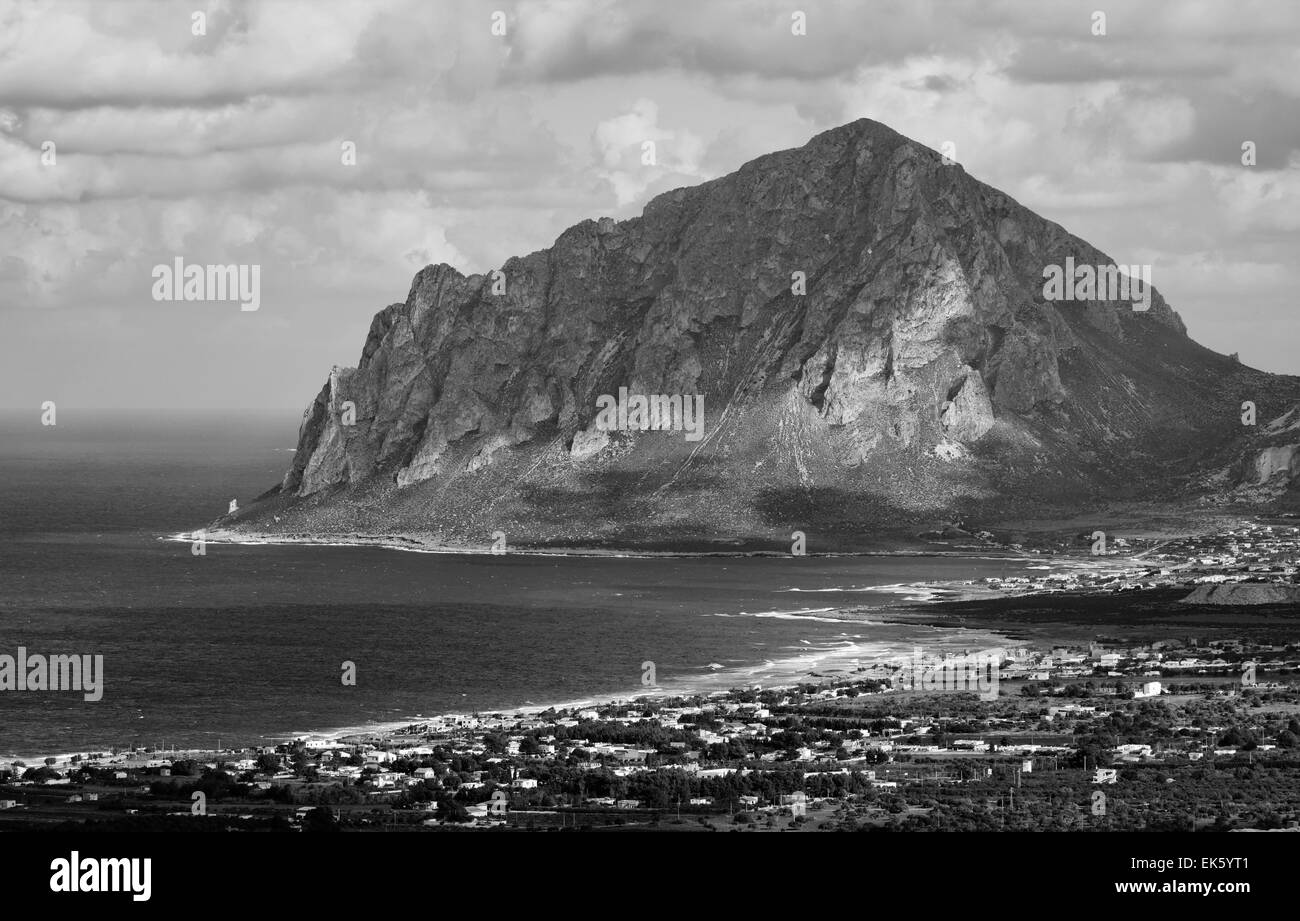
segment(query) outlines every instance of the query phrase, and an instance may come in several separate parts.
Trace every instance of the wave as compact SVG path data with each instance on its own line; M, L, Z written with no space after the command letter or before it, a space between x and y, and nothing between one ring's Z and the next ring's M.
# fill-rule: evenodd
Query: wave
M726 617L745 617L796 620L806 620L833 623L853 623L858 622L851 619L842 617L829 617L815 616L837 611L833 606L824 608L791 610L779 610L756 612L747 612L743 611L733 614L718 612L707 616Z
M864 586L819 588L813 589L790 588L777 591L792 593L854 593L900 595L904 601L920 603L929 603L942 600L962 600L967 597L979 594L978 584L968 580L955 582L922 582L894 583Z

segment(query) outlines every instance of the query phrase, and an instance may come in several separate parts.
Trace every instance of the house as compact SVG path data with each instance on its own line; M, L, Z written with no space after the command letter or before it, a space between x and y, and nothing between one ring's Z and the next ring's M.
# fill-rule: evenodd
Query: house
M644 762L649 754L654 752L650 750L632 749L619 749L611 752L612 757L616 760L623 762Z
M1098 768L1095 772L1092 781L1093 783L1102 784L1113 784L1117 783L1118 777L1118 771L1115 769L1106 769Z
M739 796L739 803L743 806L757 806L759 802L759 797L750 795Z
M1134 698L1142 698L1159 696L1162 692L1162 684L1158 681L1151 681L1143 683L1140 689L1134 693Z
M616 807L619 809L639 809L641 804L640 800L626 799L621 799L616 801Z
M696 806L708 806L713 805L714 801L712 797L694 797L689 800L689 805Z
M1132 743L1115 746L1114 751L1123 756L1135 758L1141 756L1150 756L1153 750L1151 745L1147 744Z
M510 785L512 789L536 789L538 785L538 780L531 778L517 778L512 781Z

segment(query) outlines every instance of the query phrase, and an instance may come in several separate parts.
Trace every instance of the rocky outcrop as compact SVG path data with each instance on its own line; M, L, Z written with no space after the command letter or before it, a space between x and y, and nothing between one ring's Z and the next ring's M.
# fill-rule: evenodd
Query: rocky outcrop
M1238 456L1225 458L1219 477L1233 486L1227 498L1235 502L1267 507L1272 510L1294 513L1300 509L1300 443L1295 442L1296 432L1300 427L1300 406L1291 405L1283 412L1266 421L1271 414L1251 404L1258 402L1258 393L1251 393L1256 399L1242 403L1241 428L1247 435Z
M1258 454L1255 461L1255 472L1257 477L1256 484L1263 484L1278 475L1283 475L1288 479L1292 478L1300 467L1300 444L1288 444L1263 449Z
M1300 585L1285 583L1225 583L1198 585L1190 594L1183 599L1183 603L1210 605L1240 605L1293 604L1300 602Z
M1157 291L1144 313L1123 302L1049 303L1043 296L1043 269L1071 257L1081 264L1109 264L1106 255L885 126L865 119L819 135L802 148L765 155L724 178L657 196L637 219L586 221L563 232L551 248L507 261L498 272L467 276L444 264L419 271L405 300L376 314L356 369L335 369L304 417L296 453L274 503L284 528L423 528L452 540L506 523L536 540L649 539L647 535L779 533L812 521L832 530L868 529L948 509L1079 502L1169 476L1171 465L1188 463L1187 440L1228 438L1215 413L1236 411L1220 389L1227 374L1246 382L1262 375L1197 346ZM704 397L704 437L694 442L673 431L604 432L595 425L599 398L624 386L632 393Z
M978 371L968 368L967 373L961 380L951 398L943 404L940 421L941 425L949 437L961 441L976 441L994 425L994 413L988 392Z

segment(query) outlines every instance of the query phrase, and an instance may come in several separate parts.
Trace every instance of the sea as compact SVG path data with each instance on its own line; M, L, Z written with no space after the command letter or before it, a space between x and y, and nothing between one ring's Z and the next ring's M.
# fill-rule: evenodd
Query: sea
M856 662L995 644L1000 638L948 628L879 622L891 606L959 593L970 580L1024 574L1035 560L989 555L678 557L420 553L369 547L211 544L200 557L174 535L202 527L226 512L231 499L245 505L279 481L290 462L300 420L296 412L81 411L59 407L55 426L42 425L40 410L0 413L0 655L102 655L104 692L98 701L74 691L0 690L0 760L132 748L226 748L390 726L444 713L482 713L778 684L845 673ZM356 683L343 681L350 662Z

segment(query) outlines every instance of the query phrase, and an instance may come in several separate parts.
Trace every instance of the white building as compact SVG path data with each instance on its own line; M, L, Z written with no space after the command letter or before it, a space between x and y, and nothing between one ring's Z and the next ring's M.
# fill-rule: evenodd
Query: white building
M1144 682L1138 691L1134 694L1135 698L1143 698L1159 696L1162 692L1162 684L1158 681Z

